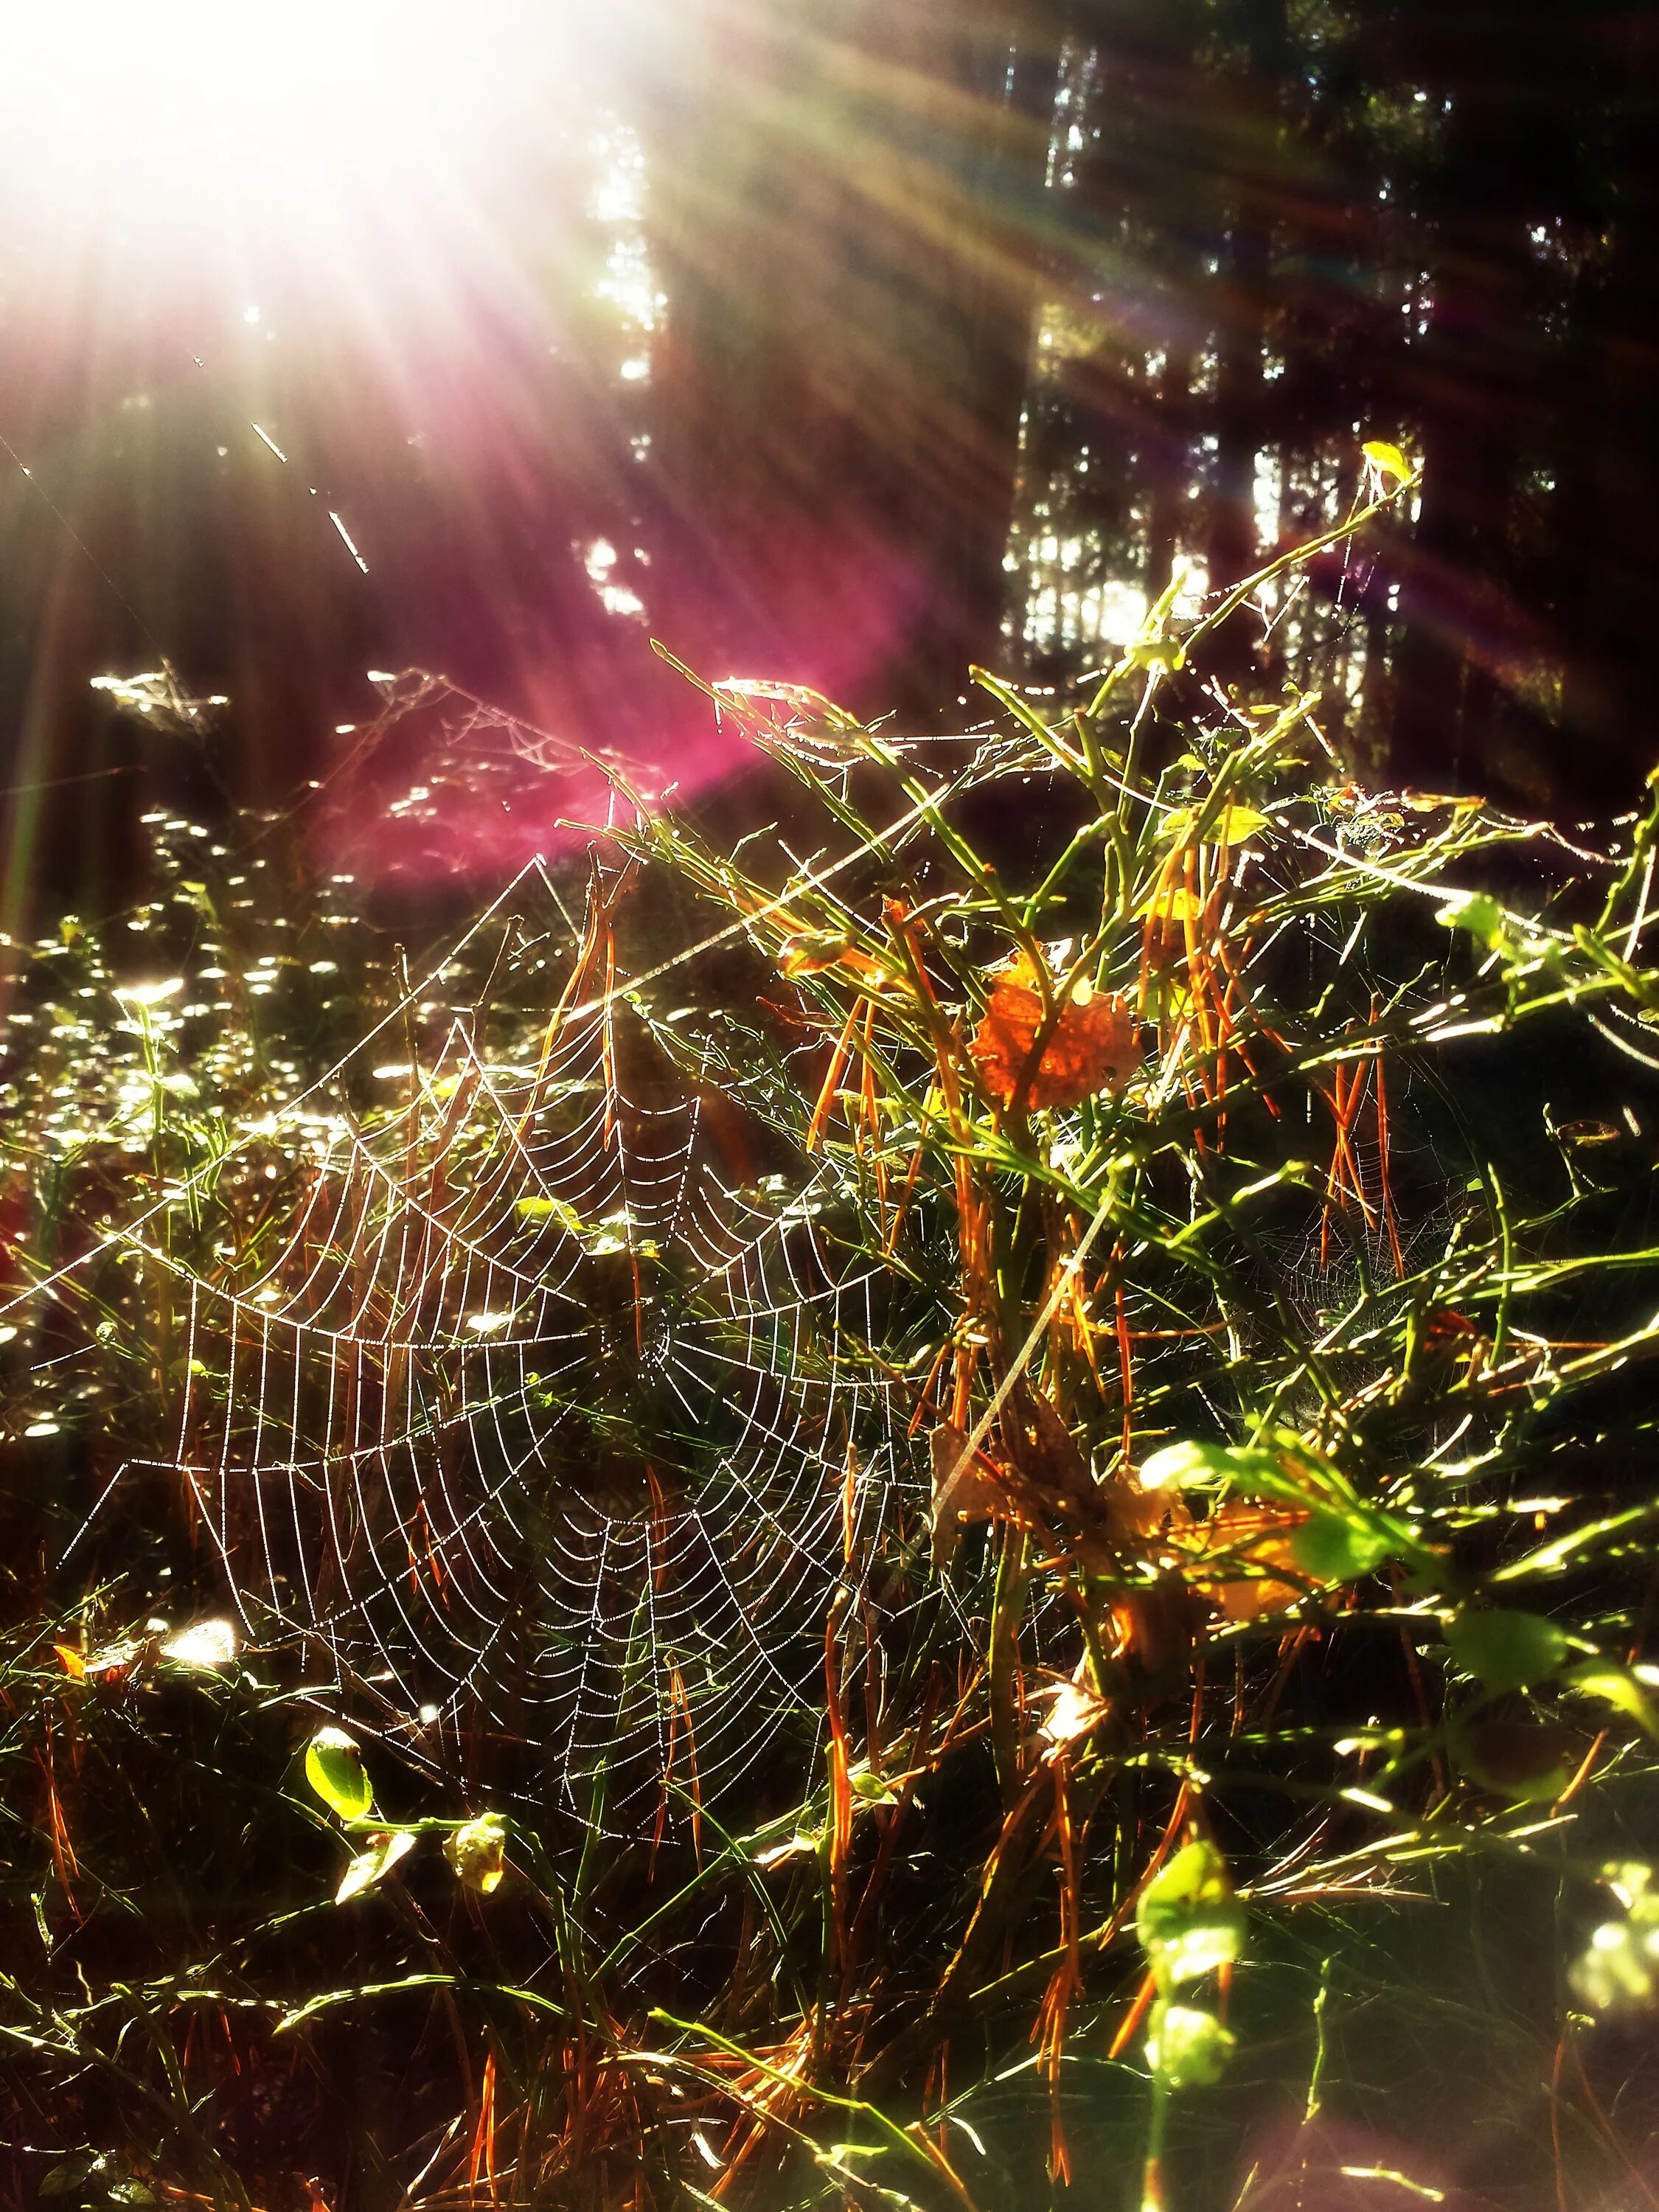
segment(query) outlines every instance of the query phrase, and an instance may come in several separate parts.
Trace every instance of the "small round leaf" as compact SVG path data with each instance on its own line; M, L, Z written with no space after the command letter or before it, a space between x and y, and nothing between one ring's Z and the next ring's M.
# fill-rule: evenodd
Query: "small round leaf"
M1621 1711L1650 1736L1659 1736L1659 1715L1638 1678L1628 1668L1604 1660L1592 1660L1574 1667L1566 1677L1569 1686L1578 1694L1601 1698Z
M1436 919L1445 927L1464 929L1493 949L1504 934L1506 916L1499 902L1489 894L1471 891L1438 908Z
M1445 1623L1444 1638L1458 1664L1491 1691L1502 1692L1522 1688L1553 1677L1565 1662L1569 1649L1567 1636L1553 1620L1534 1613L1506 1608L1492 1608L1463 1612Z
M1175 2088L1209 2085L1220 2078L1231 2057L1237 2039L1208 2010L1162 2002L1154 2008L1146 2045L1146 2060L1152 2072Z
M1478 1783L1516 1802L1526 1803L1549 1802L1560 1796L1571 1778L1579 1741L1571 1731L1551 1724L1496 1720L1478 1723L1466 1729L1455 1745L1459 1765Z
M1148 1492L1217 1485L1232 1474L1231 1455L1224 1447L1179 1441L1159 1449L1143 1462L1138 1472L1140 1486Z
M1407 481L1413 474L1412 466L1399 446L1390 441L1381 440L1369 440L1362 445L1362 453L1384 483L1397 484Z

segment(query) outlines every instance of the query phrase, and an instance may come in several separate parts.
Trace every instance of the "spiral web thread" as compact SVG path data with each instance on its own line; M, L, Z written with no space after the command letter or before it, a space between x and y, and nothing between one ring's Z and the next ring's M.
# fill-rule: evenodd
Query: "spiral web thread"
M902 1470L884 1383L842 1348L877 1340L884 1270L842 1261L821 1219L835 1199L831 1166L755 1183L721 1150L706 1091L675 1078L613 990L592 992L597 942L591 926L561 1009L514 1054L481 1051L471 1019L458 1014L431 1064L370 1067L386 1030L340 1066L334 1097L398 1084L407 1103L368 1124L311 1091L267 1128L284 1194L241 1235L216 1279L179 1270L187 1376L173 1463L212 1538L250 1634L294 1635L329 1654L340 1683L369 1688L418 1743L464 1759L482 1733L533 1743L574 1812L637 1827L678 1788L700 1800L722 1790L789 1733L810 1748L826 1608L861 1553ZM643 1079L630 1098L617 1067L634 1061Z

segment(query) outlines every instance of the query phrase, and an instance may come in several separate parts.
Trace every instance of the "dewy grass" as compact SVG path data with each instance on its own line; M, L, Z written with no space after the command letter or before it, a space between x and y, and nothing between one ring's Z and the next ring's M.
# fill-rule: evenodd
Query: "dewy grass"
M25 2202L362 2206L1224 2205L1621 2203L1650 2163L1650 2088L1620 2016L1655 2002L1651 1899L1655 1318L1653 804L1599 851L1462 799L1363 792L1329 758L1316 697L1206 699L1164 606L1085 703L1063 714L983 678L988 720L965 737L908 743L787 685L710 687L792 799L789 831L737 844L644 806L597 848L576 943L533 873L454 941L391 963L342 884L305 891L265 840L264 874L165 823L142 980L117 985L107 932L17 950L8 1048L4 1966L0 2048L12 2189Z

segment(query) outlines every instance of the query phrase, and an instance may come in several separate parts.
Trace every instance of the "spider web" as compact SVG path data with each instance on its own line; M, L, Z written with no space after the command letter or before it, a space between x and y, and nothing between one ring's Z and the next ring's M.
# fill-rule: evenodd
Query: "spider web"
M529 1743L573 1812L622 1828L639 1829L677 1789L705 1803L788 1739L809 1753L819 1723L825 1613L897 1492L908 1457L879 1373L843 1348L877 1340L886 1271L836 1237L836 1170L826 1160L763 1178L709 1091L677 1073L614 988L597 989L591 927L556 1012L512 1022L500 1049L480 1044L482 1017L458 1012L432 1054L387 1065L386 1025L260 1132L273 1191L234 1234L221 1268L175 1267L186 1370L173 1462L218 1553L247 1632L264 1641L295 1637L325 1656L343 1688L369 1691L415 1747L465 1765L490 1737ZM548 993L545 935L496 960L491 1004ZM352 1102L391 1088L393 1103L366 1112Z

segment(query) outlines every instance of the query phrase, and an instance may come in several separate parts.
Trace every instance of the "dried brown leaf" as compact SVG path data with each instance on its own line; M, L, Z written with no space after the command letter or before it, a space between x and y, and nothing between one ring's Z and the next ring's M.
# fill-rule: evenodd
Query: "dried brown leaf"
M1086 1461L1058 1411L1041 1392L1023 1383L1015 1389L1000 1429L1006 1454L1044 1503L1075 1508L1093 1502L1096 1486Z
M1086 1678L1086 1662L1080 1666L1072 1679L1054 1685L1052 1705L1039 1731L1054 1753L1087 1736L1111 1717L1111 1705L1101 1698Z
M1123 1590L1112 1602L1111 1615L1120 1654L1134 1656L1146 1674L1159 1676L1170 1672L1188 1660L1203 1621L1203 1602L1176 1571L1167 1570L1154 1582Z
M948 1566L965 1522L1006 1518L1009 1505L1006 1492L993 1464L979 1451L969 1451L968 1435L951 1423L941 1423L931 1435L933 1558L936 1569Z

